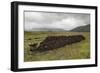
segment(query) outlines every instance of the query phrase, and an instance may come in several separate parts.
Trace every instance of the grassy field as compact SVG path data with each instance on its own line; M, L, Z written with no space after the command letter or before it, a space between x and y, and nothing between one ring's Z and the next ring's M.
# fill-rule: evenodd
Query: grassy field
M79 59L86 59L90 58L90 32L24 32L24 60L25 62L38 61L54 60L64 60ZM76 35L80 34L84 36L85 38L86 39L80 42L76 43L75 43L71 45L67 45L61 48L45 52L41 53L33 54L32 53L30 50L29 44L30 44L38 43L39 46L39 43L43 41L47 36L53 36L51 35L55 36L59 36L62 35L66 36L71 35Z

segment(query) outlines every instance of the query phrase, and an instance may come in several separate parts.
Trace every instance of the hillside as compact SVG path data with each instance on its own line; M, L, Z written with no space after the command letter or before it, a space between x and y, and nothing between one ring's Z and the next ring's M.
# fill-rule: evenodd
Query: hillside
M71 31L76 32L90 32L90 25L88 24L89 25L77 27L71 30Z

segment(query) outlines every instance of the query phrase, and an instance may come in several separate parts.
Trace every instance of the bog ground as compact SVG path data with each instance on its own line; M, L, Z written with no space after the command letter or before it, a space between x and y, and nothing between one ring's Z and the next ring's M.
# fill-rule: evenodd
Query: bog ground
M25 62L32 61L39 61L54 60L69 60L82 59L86 59L90 58L90 32L24 32L24 60ZM58 49L48 51L40 53L38 52L39 53L34 53L30 51L30 47L29 44L32 44L37 43L39 47L40 42L41 42L48 36L63 36L61 35L65 36L74 35L83 35L85 38L86 39L80 42L69 45L67 45Z

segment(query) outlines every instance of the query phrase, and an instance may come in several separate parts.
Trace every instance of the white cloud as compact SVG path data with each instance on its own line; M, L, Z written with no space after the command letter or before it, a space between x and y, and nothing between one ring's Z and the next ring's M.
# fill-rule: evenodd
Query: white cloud
M25 12L25 30L35 30L32 28L60 28L66 30L70 30L77 27L86 25L90 23L90 15L88 14L82 14L68 13L65 14L63 13L58 14L60 13L51 13L37 12Z

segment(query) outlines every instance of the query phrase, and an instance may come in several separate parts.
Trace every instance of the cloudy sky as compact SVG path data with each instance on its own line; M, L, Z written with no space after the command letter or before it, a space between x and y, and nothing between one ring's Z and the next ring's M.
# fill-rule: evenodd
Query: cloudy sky
M25 31L29 31L34 30L37 28L54 28L68 30L72 30L72 29L80 26L84 26L88 24L90 24L90 14L84 14L80 13L82 14L76 13L60 13L46 12L31 12L25 11L24 14L24 20L25 26L24 27Z

